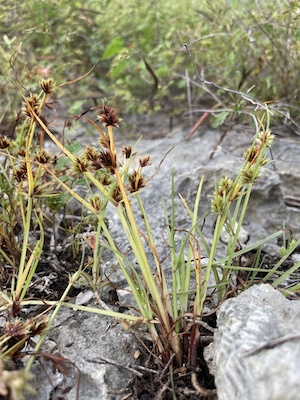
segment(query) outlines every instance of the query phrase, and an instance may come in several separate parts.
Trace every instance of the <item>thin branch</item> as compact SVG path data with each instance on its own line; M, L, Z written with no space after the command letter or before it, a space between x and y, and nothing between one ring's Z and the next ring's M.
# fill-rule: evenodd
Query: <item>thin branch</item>
M175 356L175 353L173 353L168 361L166 365L161 372L159 378L162 379L165 373L169 367L173 360Z
M243 354L243 358L251 356L256 354L263 350L267 349L271 349L277 346L285 343L292 340L300 340L300 334L295 334L293 335L289 335L281 337L278 338L262 344Z
M186 69L185 72L185 76L187 93L188 109L189 119L190 129L192 128L193 124L193 117L192 100L191 87L190 82L188 69Z
M87 361L94 363L102 364L104 363L119 367L120 367L129 371L141 378L143 377L143 373L140 372L136 370L136 369L129 366L125 365L119 363L114 360L104 357L100 357L100 361L93 359L87 359Z

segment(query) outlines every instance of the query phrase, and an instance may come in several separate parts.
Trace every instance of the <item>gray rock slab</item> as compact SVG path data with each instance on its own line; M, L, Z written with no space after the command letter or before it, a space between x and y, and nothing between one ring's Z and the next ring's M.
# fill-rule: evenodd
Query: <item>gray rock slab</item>
M217 316L218 327L214 340L214 345L216 372L215 378L219 400L294 400L300 398L300 370L299 366L300 352L300 301L289 301L278 291L268 285L255 285L235 298L227 300L221 306Z
M32 371L35 375L34 385L38 393L36 400L49 400L55 398L62 398L66 400L75 400L77 391L81 400L99 399L104 400L117 400L125 396L129 381L132 377L131 373L124 368L111 365L101 360L105 358L118 364L126 366L134 362L133 356L137 347L136 343L132 335L124 330L113 318L77 311L63 310L55 322L55 327L50 330L48 337L57 344L57 348L51 354L57 357L63 357L67 360L61 362L60 366L66 374L59 370L53 371L53 364L50 357L46 359L42 357L40 361L35 363Z
M171 172L174 167L176 191L180 192L192 208L201 175L205 176L202 193L199 214L201 215L210 208L210 196L214 188L215 181L224 176L234 179L243 163L243 153L250 144L255 132L242 126L241 130L235 129L229 131L220 145L216 146L221 136L219 131L209 129L187 142L185 131L181 129L175 130L167 136L154 140L142 139L137 148L141 154L149 154L153 162L153 167L151 172L155 170L167 151L172 148L164 160L157 174L141 194L145 200L146 208L150 213L155 225L157 218L161 217L158 211L160 207L162 196L169 199ZM245 228L249 233L251 242L257 241L263 237L271 234L285 226L291 228L295 237L300 234L300 197L299 193L300 181L300 169L296 154L300 155L300 143L299 138L288 138L277 136L274 143L274 151L267 156L275 162L262 168L260 177L254 185L245 219ZM183 206L181 210L179 200L178 219L179 223L181 214L183 224L186 217ZM214 225L214 216L208 216L207 223L209 228ZM211 235L208 230L206 234Z

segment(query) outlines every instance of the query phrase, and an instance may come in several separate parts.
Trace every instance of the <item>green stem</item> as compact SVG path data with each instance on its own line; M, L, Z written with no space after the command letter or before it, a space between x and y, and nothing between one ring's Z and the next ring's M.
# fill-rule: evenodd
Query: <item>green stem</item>
M167 331L171 330L170 322L165 306L162 301L158 288L156 284L147 258L143 244L142 244L136 223L129 200L120 176L118 169L116 167L115 173L122 195L127 215L127 218L123 213L119 205L117 208L118 213L120 217L124 230L129 240L141 270L143 276L148 287L152 297L156 305L157 305L158 311Z
M205 273L201 290L201 295L200 299L198 312L201 313L203 309L203 307L207 292L209 278L213 263L214 263L214 259L217 247L221 233L223 227L229 210L230 204L230 202L228 202L226 207L223 211L221 215L218 215L215 228L214 233L211 249L207 266L206 265Z
M27 201L26 214L26 218L24 226L24 235L22 245L21 257L20 258L18 274L16 290L13 292L13 296L14 300L19 300L23 285L24 277L24 275L23 277L26 261L26 259L28 248L30 229L32 211L33 205L33 201L32 197L29 197ZM22 199L20 199L20 202L22 202Z
M162 296L165 302L167 311L170 316L173 316L172 305L170 299L167 283L165 277L165 275L163 271L162 266L157 253L155 244L152 233L147 215L142 202L138 193L136 193L136 196L140 210L143 216L143 221L145 225L150 245L153 255L156 266L157 274L158 272L159 281L161 288Z

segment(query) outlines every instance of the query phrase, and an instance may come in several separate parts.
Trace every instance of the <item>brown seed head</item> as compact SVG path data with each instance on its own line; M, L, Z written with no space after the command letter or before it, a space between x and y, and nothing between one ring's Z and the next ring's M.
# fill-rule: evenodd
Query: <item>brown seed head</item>
M37 94L30 94L26 99L29 104L34 112L38 115L39 115L40 111L39 106L40 108L40 102ZM21 114L27 117L31 117L31 114L26 102L24 100L22 103Z
M124 146L122 150L122 152L127 160L128 159L129 159L132 153L132 147L130 146Z
M120 188L117 186L114 190L112 194L113 199L118 203L122 201L123 199L123 198Z
M90 145L87 145L85 150L83 154L83 158L85 158L89 161L93 161L97 160L98 156L98 152L97 152L96 148Z
M146 183L143 177L139 171L134 171L133 173L128 175L128 179L130 186L129 191L132 193L139 191L142 188L146 186Z
M88 171L88 167L89 165L86 159L83 158L81 159L77 157L76 160L73 165L73 168L76 173L83 173Z
M37 319L28 320L26 326L28 326L28 330L29 328L32 336L44 333L48 326L48 320L49 320L47 316L43 316L36 320Z
M42 164L46 164L50 162L51 158L50 154L46 151L43 149L42 149L38 151L38 152L34 157L34 161L36 161Z
M99 115L99 117L98 117L100 120L104 125L105 126L111 126L115 127L119 126L120 121L121 121L117 116L113 108L106 105L102 105L101 108Z
M33 194L36 195L41 195L43 192L42 187L39 185L35 185L34 188Z
M54 92L55 88L55 83L53 79L51 78L45 78L47 79L43 79L40 81L40 85L42 89L46 94L50 94L50 93Z
M95 195L95 196L90 198L89 201L91 205L97 212L101 211L102 207L102 201L100 196L99 195Z
M94 169L96 170L103 169L103 166L100 159L98 158L94 160L93 160L92 164L91 164Z
M28 332L28 329L22 320L16 319L15 320L6 322L3 332L6 335L11 338L20 339L30 332Z
M104 134L105 135L100 135L99 142L101 146L107 149L111 148L110 147L110 141L109 137Z
M249 147L244 153L244 159L247 161L251 162L257 157L259 149L259 146L254 146L256 147Z
M23 163L17 168L16 169L14 173L14 176L17 181L17 182L21 182L25 180L27 176L27 167L25 163Z
M109 151L101 150L99 154L99 159L103 167L109 169L113 169L117 166L116 165L115 159L113 160Z
M4 149L9 147L11 142L9 138L6 136L4 136L0 135L0 149Z
M18 155L23 158L27 157L26 156L26 150L24 148L20 148L18 151Z
M139 161L139 163L141 168L151 165L150 156L145 156L144 158L140 158Z

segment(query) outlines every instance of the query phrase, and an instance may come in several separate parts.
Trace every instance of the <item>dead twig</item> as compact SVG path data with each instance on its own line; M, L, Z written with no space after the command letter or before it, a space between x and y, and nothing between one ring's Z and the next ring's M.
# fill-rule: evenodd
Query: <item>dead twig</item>
M267 349L271 349L277 346L292 340L300 340L300 334L296 334L292 335L289 335L278 338L262 344L243 354L242 356L243 358L251 356L256 354L263 350Z
M207 397L212 397L216 395L217 393L216 389L209 390L202 387L199 383L197 377L197 373L195 372L194 371L191 375L191 382L194 388L197 392L199 394L202 396Z
M162 379L165 373L169 367L173 360L175 356L175 353L173 353L168 361L166 365L163 369L160 374L159 379Z
M131 372L140 378L144 377L143 376L143 374L135 369L136 368L129 367L131 366L121 364L111 359L106 358L104 357L100 357L100 361L93 359L86 360L93 363L97 363L101 364L105 363L122 368L127 370Z
M211 109L206 112L204 112L197 122L191 129L187 137L187 139L190 139L195 133L202 124L214 111L215 110L223 104L219 102L220 103L216 103Z

